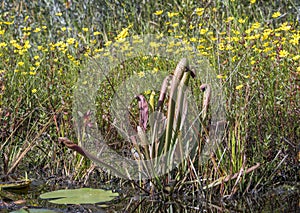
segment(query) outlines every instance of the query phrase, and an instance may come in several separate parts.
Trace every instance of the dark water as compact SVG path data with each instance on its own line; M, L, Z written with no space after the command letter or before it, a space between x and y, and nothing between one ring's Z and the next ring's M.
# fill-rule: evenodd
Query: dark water
M47 185L40 181L33 181L30 188L16 191L10 190L1 190L0 208L0 212L10 212L22 208L34 208L37 210L40 208L45 208L53 210L57 212L300 212L300 184L294 183L274 187L265 192L249 195L239 196L239 198L230 198L216 199L213 201L208 201L202 198L195 197L193 200L189 200L183 195L175 195L165 196L164 200L158 197L153 197L140 194L125 189L119 190L120 196L114 200L105 204L105 208L102 204L80 205L58 205L50 203L46 200L39 199L39 195L45 192L61 189L70 188L81 188L75 185L62 186L60 182L52 185L47 184ZM90 188L109 188L109 185L98 185ZM12 201L18 201L22 200L25 202L18 205L12 205ZM5 201L9 206L1 206L1 201Z

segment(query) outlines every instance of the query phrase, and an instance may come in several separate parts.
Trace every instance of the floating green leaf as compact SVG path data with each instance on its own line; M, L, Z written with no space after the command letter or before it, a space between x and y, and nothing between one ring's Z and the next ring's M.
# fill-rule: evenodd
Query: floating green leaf
M111 200L118 196L118 193L113 193L115 192L100 189L82 188L80 189L71 189L61 190L45 193L41 195L40 194L40 198L45 199L52 199L48 201L56 204L92 204L102 202L106 202Z

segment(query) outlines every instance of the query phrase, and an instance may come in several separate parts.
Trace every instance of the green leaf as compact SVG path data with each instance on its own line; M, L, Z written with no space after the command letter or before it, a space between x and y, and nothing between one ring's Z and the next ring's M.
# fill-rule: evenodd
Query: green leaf
M29 187L29 186L31 182L31 180L25 179L23 180L21 180L9 182L0 182L0 190L1 188L6 189L20 189Z
M113 193L112 191L108 191L100 189L82 188L80 189L71 189L61 190L45 193L41 195L40 196L41 199L53 199L48 201L57 204L91 204L110 201L119 195L118 193Z

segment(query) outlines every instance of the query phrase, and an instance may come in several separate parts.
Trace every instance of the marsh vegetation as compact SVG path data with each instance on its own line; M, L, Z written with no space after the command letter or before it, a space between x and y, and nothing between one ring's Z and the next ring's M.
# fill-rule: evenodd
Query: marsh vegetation
M180 208L194 210L211 207L215 203L224 208L243 208L244 204L234 206L234 200L247 196L269 197L271 188L287 192L299 199L299 186L300 96L299 89L300 61L300 14L298 1L236 1L232 0L204 1L109 1L47 1L34 1L3 1L0 6L0 171L2 182L15 181L26 176L33 180L43 180L43 183L54 188L92 186L117 190L122 195L114 204L119 211L142 211L141 202L157 211L163 205L171 211ZM130 44L123 41L129 38L137 39L146 34L153 34L159 37L171 37L191 47L200 59L205 59L213 74L208 79L221 86L224 102L218 103L224 107L226 124L222 140L204 163L200 161L202 152L196 151L175 169L166 175L156 177L150 180L129 180L115 176L106 168L96 166L93 162L68 147L60 138L66 138L76 145L78 141L73 114L75 86L86 65L95 57L110 57L109 48L116 44L130 56ZM100 83L97 93L95 116L99 130L109 147L125 157L132 158L132 150L137 151L139 156L154 157L149 155L153 150L130 143L118 134L110 108L116 88L131 76L135 76L142 82L147 75L157 75L163 70L172 74L179 60L166 60L158 55L142 55L118 64L107 78ZM195 98L195 106L202 110L203 93L201 87L207 79L197 77L189 80L188 87ZM195 150L202 150L209 134L205 129L210 123L204 118ZM133 100L130 107L130 122L135 128L139 122L138 100L128 97ZM142 94L151 109L151 100L159 100L159 92L145 91ZM176 43L167 43L169 50L173 53L180 50ZM171 101L162 111L167 116ZM156 155L160 155L164 150L157 147Z

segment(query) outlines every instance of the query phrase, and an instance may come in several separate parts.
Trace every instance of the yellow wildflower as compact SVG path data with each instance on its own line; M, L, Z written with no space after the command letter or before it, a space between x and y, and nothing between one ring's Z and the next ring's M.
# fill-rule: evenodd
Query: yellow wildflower
M252 24L251 27L253 29L258 29L261 25L261 23L257 22L256 22Z
M31 91L33 94L37 92L37 89L32 89Z
M130 25L126 28L123 28L121 32L117 35L116 40L119 41L125 38L129 35L129 32L128 32L132 25Z
M221 50L221 51L225 49L225 47L224 43L219 43L218 47L219 45L219 50Z
M279 12L275 12L274 14L273 12L272 18L277 18L282 15L281 14L280 12Z
M237 42L241 39L235 36L231 38L233 39L232 40L235 42Z
M95 45L97 42L97 40L96 39L92 39L91 41L90 39L90 43Z
M300 59L300 55L297 55L292 58L295 62L296 61Z
M200 30L200 34L203 35L208 31L207 27L206 29L202 29Z
M97 31L92 34L95 36L100 35L102 33L98 31Z
M236 90L239 90L243 88L243 84L239 84L241 85L236 86Z
M240 35L240 31L232 29L232 32L236 35Z
M221 79L226 79L228 77L226 75L220 74L216 76L218 77L216 78Z
M300 38L300 34L296 34L298 35L294 34L290 37L293 38L289 40L290 43L294 45L298 45L299 43Z
M7 25L11 25L15 22L13 21L11 22L3 22L3 24Z
M159 47L160 45L158 43L154 42L150 42L150 47L155 48Z
M153 68L152 72L153 74L158 72L159 70L159 69L155 67L156 68Z
M1 42L0 45L0 49L2 47L6 47L8 45L4 42Z
M23 31L31 31L31 27L25 27L24 26Z
M281 25L279 29L283 31L287 31L291 29L291 26L287 24L289 23L286 22L282 24Z
M235 62L237 59L238 58L236 54L235 56L232 57L232 62Z
M246 34L250 34L252 31L251 27L249 30L248 28L245 32Z
M140 72L136 74L141 78L145 76L145 73L144 72Z
M211 40L214 41L218 40L218 38L216 37L210 37Z
M153 14L158 16L162 14L163 12L163 10L159 10L155 12L155 13Z
M239 18L238 21L241 25L242 24L245 23L246 19Z
M167 14L169 18L171 18L175 16L178 16L179 14L180 13L168 12Z
M233 50L233 46L229 44L226 45L226 50L230 51Z
M107 47L111 45L112 43L112 41L108 41L103 45Z
M33 32L37 33L41 31L41 29L37 27Z
M209 53L204 51L201 51L202 56L209 56Z
M26 49L28 49L32 46L29 44L29 40L26 40L24 46L22 46Z
M143 41L139 36L135 35L134 37L133 35L133 43L142 43Z
M276 38L277 37L281 37L281 33L275 33Z
M266 47L266 48L262 50L264 51L262 52L267 53L273 50L273 48L271 47Z
M204 12L204 8L196 8L196 13L198 16L202 16Z
M18 66L23 66L24 64L24 62L20 61L19 63L18 61Z
M224 21L227 23L232 21L233 19L234 21L234 17L231 16L229 17Z
M73 61L76 66L79 66L80 65L80 61L78 60L74 60L76 61Z
M288 56L289 53L285 50L280 50L279 53L279 57L283 58Z
M262 35L262 39L265 40L266 40L273 31L272 29L265 29Z
M71 45L75 43L75 39L73 38L68 38L67 41L68 44Z

